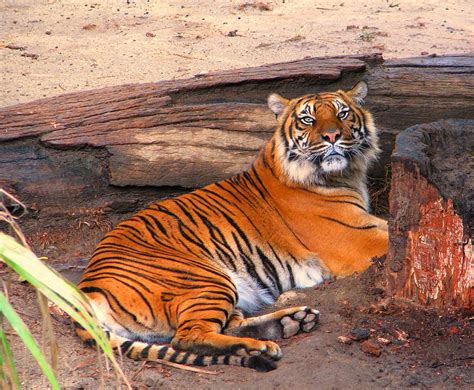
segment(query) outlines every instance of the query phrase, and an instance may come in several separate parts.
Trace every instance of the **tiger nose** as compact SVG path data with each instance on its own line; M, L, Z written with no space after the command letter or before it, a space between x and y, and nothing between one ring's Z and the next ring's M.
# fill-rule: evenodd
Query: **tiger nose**
M331 143L335 143L341 136L341 132L337 129L332 129L322 133L322 136L323 140L324 140Z

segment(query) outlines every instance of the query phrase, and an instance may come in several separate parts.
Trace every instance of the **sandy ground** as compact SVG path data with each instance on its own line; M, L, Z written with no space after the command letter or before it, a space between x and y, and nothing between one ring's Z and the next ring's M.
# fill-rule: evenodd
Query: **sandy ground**
M466 317L445 313L441 316L434 310L425 311L401 304L388 303L378 285L383 269L375 265L365 273L313 288L293 293L265 311L293 306L310 305L319 309L321 313L321 323L313 333L298 335L290 339L278 341L285 356L278 363L278 369L267 373L261 373L246 368L227 366L212 366L205 369L205 373L189 372L155 363L136 362L124 357L122 366L134 389L192 389L196 390L279 389L352 389L356 390L412 388L417 389L472 389L474 385L472 325ZM95 390L99 387L100 377L96 352L90 348L85 347L73 333L69 318L56 317L53 322L59 347L59 366L58 377L63 388ZM12 301L37 338L41 333L41 319L35 301L35 292L29 287L15 282L11 289ZM14 353L25 389L46 389L45 380L26 349L19 343L14 343ZM369 341L379 349L380 357L362 351L362 343L355 341L350 345L342 344L337 341L338 336L347 336L354 327L363 328L370 332ZM107 389L115 389L116 383L112 373L105 373ZM390 343L384 347L376 340L381 337Z
M246 0L222 1L204 0L160 1L107 0L103 1L3 0L0 4L0 61L2 77L0 81L0 107L68 92L128 83L161 81L165 79L189 77L202 72L258 65L317 56L377 52L382 52L386 58L474 52L474 3L470 0L367 0L363 1L333 0L298 0L258 1Z

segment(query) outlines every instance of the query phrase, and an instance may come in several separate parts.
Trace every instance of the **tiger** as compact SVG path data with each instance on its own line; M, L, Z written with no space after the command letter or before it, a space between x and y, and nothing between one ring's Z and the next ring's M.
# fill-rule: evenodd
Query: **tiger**
M378 137L372 114L362 106L368 92L367 83L361 81L349 90L311 94L289 100L273 92L268 98L268 106L275 115L277 124L272 137L259 152L247 171L176 197L154 202L107 233L92 255L78 286L87 297L114 350L118 353L137 360L162 361L201 366L218 364L237 365L265 372L275 369L283 353L276 340L315 330L319 321L320 311L307 306L287 308L259 316L250 316L265 305L272 304L284 291L314 286L326 280L344 277L369 268L372 258L386 254L388 245L387 221L370 214L366 171L379 153ZM94 344L90 334L76 322L76 332L88 344Z

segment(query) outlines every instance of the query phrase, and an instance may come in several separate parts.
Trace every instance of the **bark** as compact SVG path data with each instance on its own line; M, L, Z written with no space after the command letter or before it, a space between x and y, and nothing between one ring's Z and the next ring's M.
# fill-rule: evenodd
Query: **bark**
M393 295L411 299L422 304L440 307L453 306L459 308L472 308L474 301L474 269L472 241L474 228L474 121L447 120L412 127L401 133L397 138L395 151L392 157L392 182L390 196L390 249L387 259L387 267L388 287Z

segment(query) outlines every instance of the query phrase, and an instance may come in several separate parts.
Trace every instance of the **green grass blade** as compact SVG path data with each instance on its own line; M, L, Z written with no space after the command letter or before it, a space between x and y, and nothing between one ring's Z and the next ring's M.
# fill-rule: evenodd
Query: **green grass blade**
M129 384L116 360L107 337L95 318L88 313L94 313L85 296L77 287L54 270L50 268L41 261L30 251L18 243L12 237L0 232L0 261L3 261L22 277L36 288L50 300L56 304L63 310L73 319L82 325L94 338L98 346L102 349L126 384L130 388Z
M15 331L36 360L50 383L53 389L60 389L59 384L50 365L48 363L30 332L24 323L7 300L4 294L0 291L0 310Z
M49 299L55 303L63 310L92 334L96 338L99 345L109 357L113 358L113 353L111 349L107 338L101 328L89 313L93 311L84 296L73 284L66 280L55 271L51 269L42 262L31 252L19 244L12 238L4 234L0 233L0 257L16 272L35 287ZM33 274L30 270L35 270Z
M14 389L20 389L21 385L16 368L16 365L13 358L13 354L11 350L9 342L3 329L0 327L0 342L3 353L0 353L0 367L8 367L9 374L9 378L12 382L11 384ZM3 375L6 374L6 370L2 370L0 373L1 378L6 381L8 379ZM2 358L3 356L5 359L4 361Z

